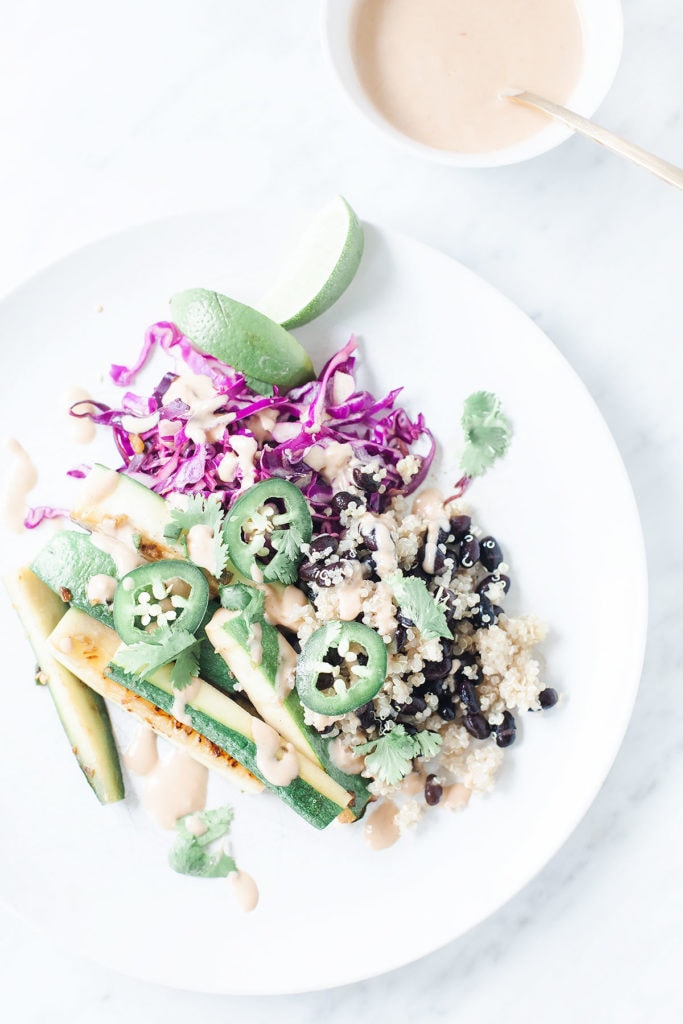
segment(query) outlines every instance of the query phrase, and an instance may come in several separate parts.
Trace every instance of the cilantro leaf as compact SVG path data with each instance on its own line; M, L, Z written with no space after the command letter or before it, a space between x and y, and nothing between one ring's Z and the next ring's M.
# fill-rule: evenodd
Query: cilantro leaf
M251 600L251 592L254 588L244 584L238 583L219 587L219 595L221 606L229 610L243 610L247 607Z
M142 642L128 646L122 645L114 656L113 663L127 672L147 678L163 665L176 660L186 649L195 645L196 641L194 635L185 630L179 629L172 631L166 628L157 630L153 635L155 639L149 642Z
M229 832L234 813L228 806L211 810L207 810L183 817L176 824L176 837L175 842L169 854L169 864L176 872L196 877L212 878L224 877L237 870L234 859L221 847L213 851L209 848ZM204 830L201 835L195 835L188 826L191 818L199 821Z
M508 449L512 433L511 424L503 412L500 401L496 395L490 392L480 391L472 394L465 401L461 423L465 436L466 444L461 460L461 468L468 477L475 477L483 474L492 466L496 459L503 456Z
M301 547L304 542L303 534L294 526L292 526L288 529L284 530L277 530L272 533L271 538L272 543L276 550L289 560L298 563L301 552Z
M199 525L205 525L211 529L213 536L214 555L216 567L215 575L220 576L227 564L228 552L222 535L223 510L221 502L217 495L212 494L205 498L200 495L189 495L185 509L172 508L170 514L170 521L164 530L164 537L175 542L182 540L187 555L187 534L192 527Z
M390 785L396 784L410 773L414 754L413 738L406 733L404 726L399 724L390 731L377 739L355 747L353 753L362 755L366 753L365 763L367 768L374 777Z
M426 730L411 736L406 733L404 726L399 724L383 736L354 748L354 753L358 755L366 754L365 763L366 767L374 777L390 785L395 785L408 775L412 769L412 759L418 757L429 758L435 756L441 746L442 738L436 733Z
M448 626L444 611L430 593L424 581L418 577L408 576L403 576L399 571L389 576L387 581L392 589L395 598L404 615L411 619L419 630L424 639L433 639L439 637L449 639L453 636Z
M171 684L175 690L182 690L186 688L199 673L199 644L196 643L180 652L176 659L171 672Z
M437 733L427 730L415 734L412 738L415 745L420 750L414 755L423 757L427 759L434 757L440 749L442 744L442 737Z

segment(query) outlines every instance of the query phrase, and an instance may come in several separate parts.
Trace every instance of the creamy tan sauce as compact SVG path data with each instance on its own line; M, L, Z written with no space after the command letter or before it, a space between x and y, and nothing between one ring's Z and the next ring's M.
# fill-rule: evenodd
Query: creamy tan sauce
M4 526L14 532L20 533L24 531L24 521L27 511L27 496L37 483L38 473L30 457L21 444L15 439L9 439L5 446L12 459L9 471L4 479L2 494L0 500L0 518Z
M437 550L439 529L448 530L449 526L449 519L445 511L443 498L440 492L435 489L426 489L418 495L413 504L413 513L428 523L425 541L425 550L422 567L426 573L434 573Z
M283 703L294 687L295 683L298 655L294 648L280 636L279 645L279 659L277 668L274 688L276 697L279 702Z
M206 569L211 575L216 575L216 552L213 529L207 524L195 524L188 530L186 539L188 556L195 564Z
M59 640L58 647L61 652L68 655L72 652L73 648L73 641L72 637L68 636L64 636Z
M191 725L191 720L186 711L187 704L191 704L196 697L202 685L201 678L195 677L189 685L181 690L174 691L174 698L171 713L176 720L186 725Z
M125 752L124 757L124 762L129 770L135 775L146 776L156 768L158 761L156 735L153 730L146 725L141 723L138 727L131 742Z
M569 98L578 80L584 53L580 19L574 0L368 0L357 0L351 24L351 43L357 74L371 102L392 125L409 137L434 148L459 152L487 152L510 146L541 131L549 122L543 114L510 103L499 94L511 88L528 89L562 104Z
M348 443L342 443L331 441L323 445L314 445L305 453L303 461L310 467L320 473L324 480L328 483L333 484L336 490L342 489L351 484L353 478L350 463L354 455L352 446Z
M374 539L378 549L372 553L378 576L383 580L397 570L398 564L395 544L389 529L380 517L367 513L359 521L361 532L367 536L374 532Z
M246 423L248 427L258 442L262 443L266 440L270 439L273 428L277 421L278 411L275 409L263 409L247 418Z
M259 897L259 893L257 885L252 876L243 871L232 872L228 877L229 883L237 901L243 911L250 912L254 910L258 903Z
M457 783L445 788L444 789L441 801L439 803L440 807L455 811L464 809L467 805L470 799L472 791L463 784Z
M99 529L91 534L91 541L94 546L110 555L114 562L119 575L123 576L146 562L140 554L135 543L135 531L129 523L118 523L112 517L104 517L99 525Z
M95 406L82 405L76 410L79 414L78 416L70 415L70 408L77 403L89 403L93 397L83 388L76 385L65 390L61 396L61 405L68 419L70 439L76 443L87 444L93 440L96 434L96 426L89 417L80 415L88 411L96 412Z
M91 605L96 605L107 604L113 602L114 597L117 586L117 580L112 576L105 574L97 574L88 579L86 586L86 597Z
M360 563L353 563L352 572L343 582L335 585L328 590L337 596L339 611L339 618L343 621L352 621L359 615L362 610L366 594L365 581Z
M252 722L252 736L256 746L256 764L265 779L275 786L287 786L299 775L297 755L291 743L286 743L280 735L270 726L266 723L254 718Z
M368 816L364 830L364 835L371 848L377 851L388 848L399 839L400 834L396 819L398 809L392 800L384 800L377 809Z
M352 750L343 743L341 737L337 737L330 741L328 747L328 751L330 759L335 767L341 771L350 774L360 774L363 770L365 766L365 762L364 757L354 756Z
M293 585L282 587L274 585L265 584L263 588L265 595L264 609L266 620L273 625L279 625L296 632L304 620L309 603L303 592Z
M225 404L225 396L217 393L209 377L204 375L184 374L176 378L165 393L163 404L167 405L178 398L189 407L190 413L185 426L185 432L188 438L198 444L215 441L222 437L226 426L235 417L231 414L217 414L216 410Z
M185 826L190 833L196 837L199 837L205 834L207 830L206 826L198 814L193 814L188 817L185 822Z
M115 470L105 469L90 473L82 487L80 495L80 506L85 508L91 505L98 505L111 495L119 484L119 475Z
M376 585L374 597L374 625L378 633L384 637L393 635L397 629L396 609L393 603L393 593L389 584L381 582Z
M262 640L262 627L259 622L250 623L248 635L248 643L249 655L253 665L258 666L261 664L263 655Z
M206 801L208 769L194 760L181 750L174 750L166 761L159 760L157 764L145 777L143 793L143 804L161 828L172 829L178 818L204 809Z
M401 792L408 796L414 796L423 791L426 779L426 775L422 772L418 770L414 770L407 776L401 784Z

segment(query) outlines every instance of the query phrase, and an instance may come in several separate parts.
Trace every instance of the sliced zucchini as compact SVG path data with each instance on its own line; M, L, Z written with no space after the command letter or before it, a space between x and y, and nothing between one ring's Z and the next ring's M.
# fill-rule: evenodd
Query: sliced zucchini
M165 499L134 479L96 463L89 474L71 510L71 519L90 530L102 529L103 520L112 520L118 530L131 526L137 537L137 548L141 556L147 560L152 560L185 557L183 547L164 536L164 531L171 521L170 508Z
M304 721L304 711L295 688L282 700L278 694L282 671L296 668L297 652L276 629L266 623L262 624L261 657L258 665L253 662L248 628L239 611L220 608L205 627L207 636L217 651L221 655L263 719L293 744L298 751L319 765L342 786L354 794L353 804L349 809L355 817L359 816L369 800L368 782L359 775L350 775L339 770L332 762L329 756L328 741Z
M47 638L65 615L68 606L27 567L23 567L5 577L5 583L16 610L23 624L77 762L99 801L104 804L113 803L124 798L125 793L119 758L108 713L103 699L57 659Z
M49 642L61 664L79 675L93 690L130 713L199 762L218 772L246 792L262 792L264 784L257 779L233 757L209 741L190 726L180 722L170 714L105 675L106 668L120 646L120 640L113 630L75 610L71 609L61 620L51 634Z
M237 760L306 820L317 828L323 828L340 815L351 800L351 794L347 792L317 765L298 754L299 774L287 787L276 787L264 780L256 764L256 748L252 732L253 716L230 698L205 682L201 682L186 706L186 712L194 729L208 740ZM97 651L103 645L105 626L72 608L63 619L52 639L56 655L62 657L60 643L66 636L70 639L72 651L81 652L81 657L90 660L98 657ZM115 665L115 656L106 669L107 676L170 714L173 705L174 691L170 680L171 666L165 666L157 671L149 681L128 673ZM113 641L118 647L118 637L112 632ZM111 650L111 637L106 650Z
M53 536L37 555L31 564L32 571L56 593L74 607L113 628L113 614L111 604L92 604L88 596L88 580L97 575L108 575L118 580L119 574L111 556L97 548L92 542L89 534L71 530L65 530ZM235 680L226 663L215 651L211 644L200 632L198 636L203 639L200 646L200 672L203 677L227 694L233 691ZM209 606L204 622L208 621L219 605L214 600Z

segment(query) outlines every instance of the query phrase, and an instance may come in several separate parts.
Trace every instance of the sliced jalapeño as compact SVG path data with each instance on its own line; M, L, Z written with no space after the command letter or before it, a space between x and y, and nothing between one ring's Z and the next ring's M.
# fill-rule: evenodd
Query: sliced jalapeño
M286 584L295 583L299 565L303 557L302 545L309 544L312 536L312 519L306 499L296 486L281 478L272 478L257 483L242 494L228 513L224 525L224 536L230 560L243 576L256 583L280 582Z
M296 673L296 687L300 701L309 710L322 715L340 716L365 704L377 695L385 680L387 667L386 645L377 632L360 622L330 621L315 631L304 645L299 656Z
M128 645L143 642L154 643L154 634L157 629L164 627L172 633L181 629L188 633L194 633L199 627L205 615L209 597L209 587L206 577L199 567L190 562L179 560L159 560L136 568L123 577L115 592L113 607L114 626L121 640Z

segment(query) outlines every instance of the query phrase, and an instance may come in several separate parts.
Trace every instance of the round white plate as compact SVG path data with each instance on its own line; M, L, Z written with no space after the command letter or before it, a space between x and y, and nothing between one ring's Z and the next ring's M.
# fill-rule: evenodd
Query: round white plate
M65 946L118 970L167 985L219 993L296 993L359 980L411 962L464 933L521 889L560 847L590 805L612 764L629 718L641 670L646 620L646 575L641 531L629 482L613 440L584 386L543 333L517 308L460 264L414 241L367 226L367 251L357 278L336 307L298 333L317 365L354 331L360 337L359 382L380 393L405 384L405 405L413 414L423 410L442 447L435 475L447 491L456 478L462 400L474 389L497 391L514 424L514 440L507 458L470 490L476 521L499 539L512 569L511 611L534 611L550 625L543 651L545 680L562 694L562 702L550 712L524 716L493 795L473 799L464 814L435 809L414 834L382 854L369 851L359 827L337 826L318 834L270 796L234 796L226 784L213 784L211 799L235 804L235 858L258 879L262 899L254 914L242 914L224 881L181 878L165 865L171 836L154 828L138 804L132 779L126 803L102 809L80 777L45 690L32 684L33 659L3 591L3 740L0 746L1 898ZM42 471L35 502L67 501L75 486L63 476L65 468L98 457L118 466L107 438L94 452L69 445L58 399L63 386L76 382L100 394L112 394L105 378L109 363L131 361L147 324L167 316L169 295L187 286L211 286L247 301L256 301L286 236L281 219L261 212L191 217L144 226L91 245L40 274L0 305L0 335L3 339L2 432L20 438ZM2 535L2 569L17 563L41 543L40 534L24 538ZM130 726L115 719L123 745ZM159 379L166 367L157 362L152 375Z

